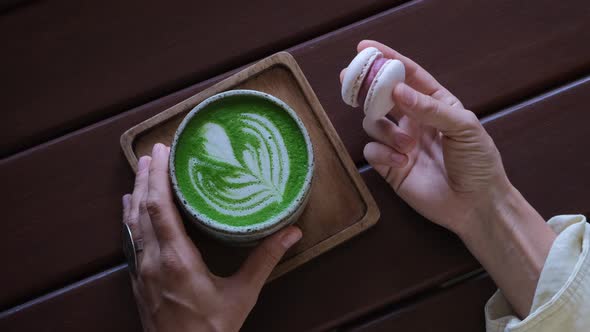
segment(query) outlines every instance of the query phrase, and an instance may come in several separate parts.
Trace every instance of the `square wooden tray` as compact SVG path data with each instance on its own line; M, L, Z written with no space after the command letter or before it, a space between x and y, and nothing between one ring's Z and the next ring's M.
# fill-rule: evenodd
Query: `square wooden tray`
M215 94L231 89L250 89L262 91L275 96L290 105L303 121L311 137L316 163L315 172L308 205L297 223L303 232L303 239L291 249L276 268L269 281L287 272L360 233L376 223L380 214L376 204L320 103L295 60L289 53L282 52L271 56L141 123L126 131L121 137L121 147L132 168L136 170L138 157L151 153L152 146L158 142L170 145L174 134L180 122L189 111L203 100ZM220 275L232 274L239 266L250 249L228 247L202 234L194 227L187 225L187 231L200 250L206 262L212 271Z

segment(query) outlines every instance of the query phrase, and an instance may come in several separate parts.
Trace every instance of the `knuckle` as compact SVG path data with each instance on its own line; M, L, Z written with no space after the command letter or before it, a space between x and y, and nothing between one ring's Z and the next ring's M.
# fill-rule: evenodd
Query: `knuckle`
M426 116L430 117L435 116L438 111L438 105L432 97L423 95L420 95L417 102L415 107L417 111L421 112Z
M136 173L136 177L146 177L149 173L149 169L147 168L143 168L145 169L138 169Z
M191 264L185 259L185 255L181 255L177 250L170 246L161 249L161 260L162 268L166 273L176 277L176 278L181 277L189 276L191 268L190 269Z
M461 102L457 97L453 96L452 97L448 102L451 107L451 108L455 108L462 109L463 108L463 104Z
M150 195L145 203L145 208L149 215L153 217L157 217L161 215L162 207L162 205L160 201L157 196L153 195Z
M280 253L276 250L276 246L270 243L266 243L262 245L262 251L266 259L264 260L270 269L272 269L280 259L281 257Z
M425 98L425 110L431 114L433 116L437 116L440 111L440 104L430 97L426 97L428 98Z
M138 217L137 213L130 213L124 221L125 223L131 227L137 224L138 224L139 217Z
M139 215L142 216L149 215L149 213L147 207L147 203L145 199L141 201L139 205Z
M159 273L158 269L155 265L150 263L151 262L143 261L139 270L139 274L140 278L147 282L157 281Z
M476 128L481 127L481 124L477 116L472 111L466 110L463 119L463 124L467 127L472 128Z
M151 177L158 178L167 178L168 174L168 173L167 169L165 169L156 165L157 164L152 163L150 166L149 172L149 176Z
M408 100L406 101L407 105L408 108L412 110L420 109L422 106L423 101L421 100L422 98L422 96L418 94L418 95L410 100Z
M141 191L145 190L144 186L147 182L148 176L148 171L147 169L145 170L139 170L136 174L136 176L134 186L134 191Z

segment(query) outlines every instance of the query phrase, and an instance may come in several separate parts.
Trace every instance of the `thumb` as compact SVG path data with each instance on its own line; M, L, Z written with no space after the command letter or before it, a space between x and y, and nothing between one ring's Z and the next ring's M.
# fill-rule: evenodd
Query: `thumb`
M261 289L273 270L287 250L302 238L302 232L297 226L290 226L267 238L253 250L241 268L236 277L253 286L257 289Z
M396 104L401 110L405 114L409 117L416 120L421 123L435 128L439 130L447 136L453 136L453 133L469 128L475 123L479 124L479 121L473 113L464 109L455 108L436 99L428 95L420 93L404 83L400 83L395 88L393 92L393 98Z

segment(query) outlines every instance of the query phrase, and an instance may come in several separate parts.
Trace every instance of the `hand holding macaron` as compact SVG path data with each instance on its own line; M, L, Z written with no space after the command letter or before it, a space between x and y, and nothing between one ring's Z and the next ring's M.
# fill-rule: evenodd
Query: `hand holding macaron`
M520 317L527 317L542 268L556 235L540 215L512 185L506 175L498 149L475 115L464 108L460 101L415 62L386 46L374 41L361 41L358 46L359 53L348 68L341 73L345 103L355 105L364 98L364 90L368 91L364 104L366 116L362 126L374 141L367 144L364 150L364 157L391 186L401 198L426 218L456 233L491 276Z
M342 95L345 102L353 107L363 103L366 117L363 122L363 128L374 141L367 144L364 150L365 158L386 180L398 194L404 200L425 217L457 233L461 233L473 215L486 208L492 200L489 195L509 187L500 156L492 140L473 113L465 109L459 100L440 84L418 64L383 44L373 41L361 41L358 46L358 54L341 74Z

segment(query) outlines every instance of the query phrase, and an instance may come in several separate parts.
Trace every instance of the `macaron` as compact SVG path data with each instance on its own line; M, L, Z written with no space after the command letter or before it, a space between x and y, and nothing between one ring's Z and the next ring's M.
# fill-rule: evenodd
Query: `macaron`
M394 59L387 59L383 55L377 48L371 47L361 50L348 66L342 81L342 97L345 103L351 106L356 107L363 105L365 115L375 119L383 117L389 113L395 104L391 95L394 88L397 84L405 81L405 68L401 61Z

